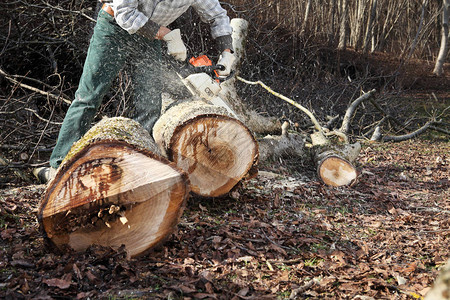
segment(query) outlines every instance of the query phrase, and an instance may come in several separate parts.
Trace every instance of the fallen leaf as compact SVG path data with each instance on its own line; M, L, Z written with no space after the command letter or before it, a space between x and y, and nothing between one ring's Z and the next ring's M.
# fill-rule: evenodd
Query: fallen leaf
M184 293L188 294L193 293L198 291L194 288L187 286L184 285L180 285L178 288Z
M210 298L215 299L217 298L216 295L212 294L202 293L196 293L192 295L195 299L201 299Z
M242 297L244 297L248 294L249 290L249 288L247 287L245 287L241 289L237 294Z
M70 287L72 279L72 275L69 273L67 274L65 274L61 279L57 278L48 279L44 279L43 282L49 286L53 287L57 287L61 289L66 289Z

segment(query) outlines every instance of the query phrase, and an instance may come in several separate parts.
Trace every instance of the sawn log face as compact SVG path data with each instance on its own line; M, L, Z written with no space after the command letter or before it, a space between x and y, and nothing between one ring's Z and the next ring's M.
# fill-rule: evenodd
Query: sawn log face
M58 247L68 246L76 250L83 250L94 244L116 247L124 245L129 256L134 256L144 253L170 235L177 224L189 192L187 176L172 163L148 150L136 146L125 141L97 138L92 142L88 142L58 169L55 179L49 183L39 210L39 219L46 236Z
M198 101L186 102L171 108L162 116L155 125L153 133L157 143L172 161L180 168L188 173L192 191L199 195L209 197L217 197L227 193L245 176L256 162L258 155L258 147L256 141L251 133L243 123L229 116L224 109Z

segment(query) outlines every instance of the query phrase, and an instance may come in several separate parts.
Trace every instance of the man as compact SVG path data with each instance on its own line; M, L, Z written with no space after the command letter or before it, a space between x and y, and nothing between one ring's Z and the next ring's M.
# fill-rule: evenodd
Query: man
M89 128L101 102L118 73L122 68L127 60L134 61L133 83L134 83L132 117L150 132L159 116L161 105L161 90L162 82L159 74L162 43L166 45L168 54L181 61L186 60L187 55L185 46L181 37L180 29L169 30L168 26L191 7L198 13L202 20L210 25L212 37L215 39L217 48L221 54L217 63L224 66L224 70L219 72L219 76L228 76L231 71L231 67L235 59L232 50L231 26L226 11L222 8L217 0L115 0L104 4L98 15L97 21L90 43L81 78L73 101L67 112L60 130L57 143L50 157L50 168L39 168L33 172L41 182L45 182L52 178L56 170L70 149L73 143L80 139Z

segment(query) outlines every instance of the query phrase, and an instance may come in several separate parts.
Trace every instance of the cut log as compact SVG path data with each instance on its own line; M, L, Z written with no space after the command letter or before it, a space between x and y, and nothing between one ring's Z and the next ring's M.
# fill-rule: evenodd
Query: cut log
M438 277L434 283L430 291L426 294L425 299L426 300L446 300L450 299L450 259L449 259L446 264L442 268Z
M338 155L333 151L325 151L316 156L317 171L319 177L325 184L333 186L343 186L348 185L354 181L357 176L357 172L354 166L348 161L342 157Z
M208 104L201 101L189 101L181 103L170 108L162 115L153 128L153 135L156 142L169 159L188 174L192 191L200 196L211 197L218 197L227 193L242 179L246 176L257 161L258 153L258 147L256 141L251 133L243 123L231 117L224 108Z
M149 133L135 121L124 118L104 119L88 131L85 136L74 145L58 170L55 177L48 185L39 209L38 218L46 237L59 248L69 247L79 251L84 250L93 244L117 248L124 245L129 257L133 257L144 253L162 241L172 233L178 222L189 192L187 176L172 163L158 154L157 148Z
M317 173L319 177L325 184L333 186L343 186L351 184L357 177L357 171L353 164L359 154L361 147L359 143L351 144L332 144L320 133L316 133L311 135L313 146L312 150L314 157L314 161L317 167Z

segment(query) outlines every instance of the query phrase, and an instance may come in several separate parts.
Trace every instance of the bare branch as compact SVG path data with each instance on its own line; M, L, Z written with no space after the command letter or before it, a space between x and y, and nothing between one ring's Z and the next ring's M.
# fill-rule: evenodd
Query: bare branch
M413 138L425 132L431 125L435 123L436 122L430 121L426 123L423 126L416 130L408 134L397 136L384 136L382 137L382 141L391 141L398 142L408 140Z
M24 108L24 110L31 112L39 119L42 121L46 122L50 124L57 125L62 125L62 123L60 122L54 122L46 119L40 116L37 112L37 111L34 110L29 108Z
M307 114L313 123L315 128L320 132L323 132L322 126L319 123L315 117L308 109L291 99L279 93L274 91L269 87L262 82L260 81L254 81L256 82L246 80L238 76L236 76L237 79L247 84L254 85L260 85L270 93L279 98L291 104L299 109L306 114Z
M450 131L439 127L433 126L429 126L429 129L432 130L440 132L445 134L450 135Z
M346 111L341 127L339 130L340 131L346 134L349 130L350 126L350 122L355 112L358 105L364 101L373 97L376 91L375 89L372 90L362 95L354 101L352 103Z

